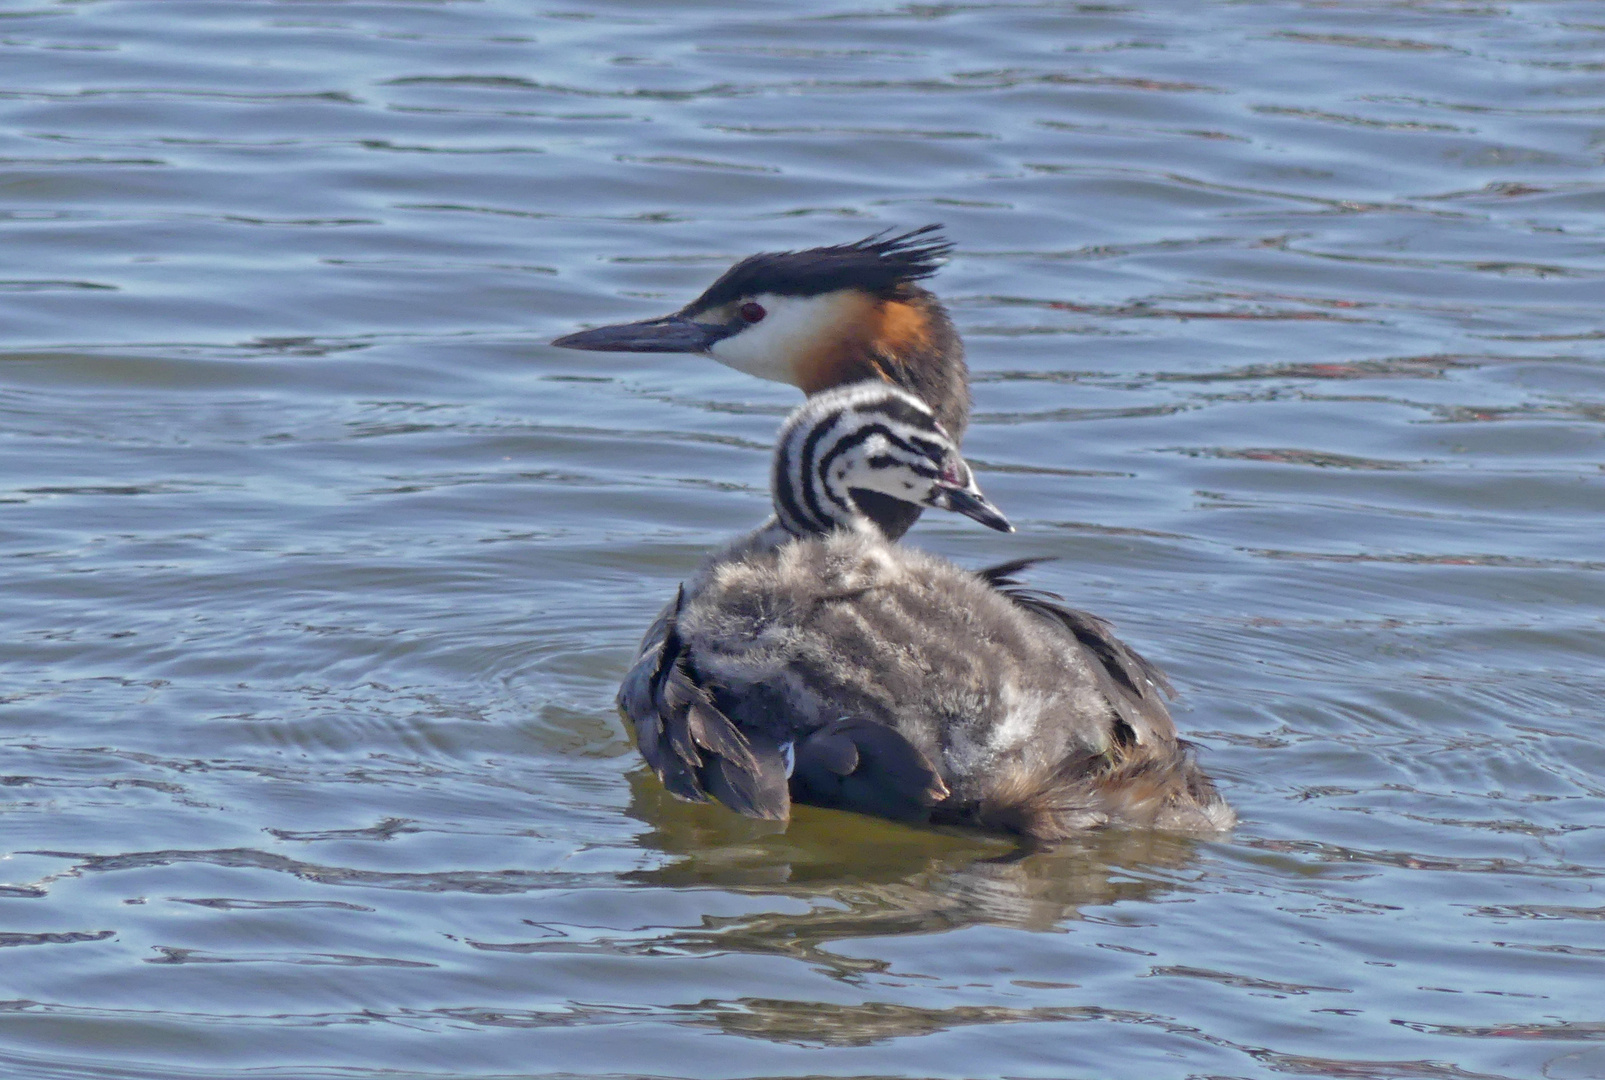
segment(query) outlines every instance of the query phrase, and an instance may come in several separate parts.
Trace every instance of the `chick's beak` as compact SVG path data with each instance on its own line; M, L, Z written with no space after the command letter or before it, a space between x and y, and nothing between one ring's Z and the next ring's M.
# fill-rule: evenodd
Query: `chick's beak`
M960 513L992 529L1007 533L1015 532L1014 527L974 486L967 488L940 485L933 490L930 502L932 506Z
M551 344L558 347L591 351L688 353L702 353L731 332L723 325L699 323L678 313L658 318L630 323L608 325L567 335L554 340Z

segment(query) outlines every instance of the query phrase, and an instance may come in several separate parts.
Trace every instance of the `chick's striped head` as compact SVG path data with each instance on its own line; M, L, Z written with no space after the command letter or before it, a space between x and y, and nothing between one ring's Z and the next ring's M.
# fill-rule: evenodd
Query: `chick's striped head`
M882 382L863 382L813 395L787 419L779 435L771 480L777 516L787 531L799 536L874 526L856 502L856 492L875 492L909 504L952 510L999 531L1014 531L1005 517L984 497L956 445L925 403L903 390Z

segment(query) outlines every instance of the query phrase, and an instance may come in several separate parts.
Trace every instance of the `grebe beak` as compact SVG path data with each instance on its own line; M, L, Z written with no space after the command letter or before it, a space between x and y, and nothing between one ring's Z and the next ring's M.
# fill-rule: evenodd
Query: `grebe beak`
M1010 534L1015 531L1014 527L978 490L944 486L933 489L930 503L933 507L954 511L970 518L989 528Z
M732 333L733 329L722 325L698 323L677 313L663 317L636 322L604 326L563 336L551 342L552 346L589 351L689 353L701 353Z

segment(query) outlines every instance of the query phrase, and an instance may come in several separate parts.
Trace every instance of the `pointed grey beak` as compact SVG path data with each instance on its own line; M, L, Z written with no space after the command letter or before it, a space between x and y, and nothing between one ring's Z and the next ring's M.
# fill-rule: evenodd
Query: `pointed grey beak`
M554 340L551 344L558 347L591 351L691 353L703 352L732 332L724 326L695 322L678 314L631 323L609 325L567 335Z
M939 486L932 492L931 505L943 509L954 511L970 518L989 528L1002 532L1011 533L1015 531L1013 526L978 490L944 486Z

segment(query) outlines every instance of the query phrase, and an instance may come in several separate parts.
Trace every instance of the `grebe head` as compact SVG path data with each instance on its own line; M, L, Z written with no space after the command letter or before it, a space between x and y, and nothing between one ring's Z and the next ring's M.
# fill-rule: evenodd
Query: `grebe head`
M940 301L917 283L933 274L952 250L937 224L894 235L882 232L852 243L804 250L756 254L737 262L696 299L674 314L639 322L605 326L560 337L553 345L581 350L698 353L758 377L793 384L809 394L863 380L880 379L908 389L932 406L955 437L961 436L968 417L969 396L962 345Z
M1012 524L985 498L955 443L926 404L907 392L879 381L834 388L811 397L787 419L779 435L771 476L777 519L787 531L799 537L842 529L879 528L858 502L867 492L917 507L934 507L960 513L998 531L1013 532Z

